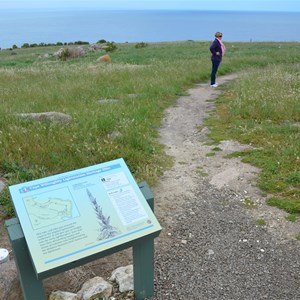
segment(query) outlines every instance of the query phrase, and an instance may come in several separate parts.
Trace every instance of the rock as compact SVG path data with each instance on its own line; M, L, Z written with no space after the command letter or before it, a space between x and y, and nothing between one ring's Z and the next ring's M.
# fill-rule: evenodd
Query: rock
M53 53L53 56L59 58L62 56L65 51L65 48L60 48L57 52Z
M73 53L74 57L82 57L86 55L86 50L82 47L78 47L73 49L72 48L71 54L73 50Z
M98 63L101 62L111 63L112 62L111 57L107 54L104 55L98 58L96 62Z
M135 94L128 94L127 96L130 98L135 98L139 95Z
M78 299L83 300L89 300L99 298L101 299L105 297L110 297L112 294L112 285L106 281L101 277L96 277L90 279L84 283L81 289L77 294Z
M112 140L117 138L123 135L118 131L116 130L108 134L108 137L112 139Z
M86 55L86 52L84 48L80 46L79 47L71 48L60 48L57 52L53 53L54 58L55 57L63 60L75 58L82 57Z
M116 99L115 99L100 99L96 102L101 103L116 103L120 101Z
M89 46L88 51L92 52L104 50L102 48L102 46L95 44L93 44Z
M71 292L76 294L81 288L84 283L91 278L95 276L95 275L88 266L81 266L58 274L50 277L43 280L43 285L47 296L53 291L62 291Z
M59 112L45 112L43 113L21 113L16 115L19 116L19 117L31 119L35 121L43 121L47 120L52 121L63 123L69 123L72 119L73 118L69 115Z
M211 249L210 248L207 252L207 253L209 256L214 255L214 251Z
M116 281L118 283L119 287L119 291L122 292L133 290L134 288L133 279L134 281L133 272L133 265L127 265L129 266L121 267L120 267L113 271L112 274L111 278L108 280L112 281Z
M51 293L49 297L49 300L78 300L77 294L61 291L55 291Z

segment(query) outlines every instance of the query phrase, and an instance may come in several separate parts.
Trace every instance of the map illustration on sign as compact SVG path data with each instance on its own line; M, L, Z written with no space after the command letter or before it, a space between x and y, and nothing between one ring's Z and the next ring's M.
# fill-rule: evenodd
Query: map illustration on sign
M106 250L132 241L148 235L157 236L161 228L156 218L129 170L122 158L88 167L15 185L9 187L10 194L25 237L37 276L44 277L53 270L62 266Z
M33 229L37 229L62 222L79 216L79 213L75 205L71 195L68 189L64 187L64 189L55 190L47 194L39 194L24 198L23 200Z

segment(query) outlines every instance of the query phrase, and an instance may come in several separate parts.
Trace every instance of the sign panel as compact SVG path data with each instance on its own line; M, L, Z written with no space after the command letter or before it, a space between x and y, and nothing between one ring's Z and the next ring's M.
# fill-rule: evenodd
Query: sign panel
M32 259L37 275L49 270L119 245L159 231L161 228L123 159L118 159L112 161L93 166L20 184L14 185L9 187L10 192Z

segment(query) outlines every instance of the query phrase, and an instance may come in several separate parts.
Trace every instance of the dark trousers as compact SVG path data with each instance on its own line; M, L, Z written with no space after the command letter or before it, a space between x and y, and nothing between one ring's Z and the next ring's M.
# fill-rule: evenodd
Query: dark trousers
M221 62L222 61L217 60L213 60L212 58L211 62L212 60L212 65L211 80L211 85L215 84L216 82L216 74L218 70L219 66Z

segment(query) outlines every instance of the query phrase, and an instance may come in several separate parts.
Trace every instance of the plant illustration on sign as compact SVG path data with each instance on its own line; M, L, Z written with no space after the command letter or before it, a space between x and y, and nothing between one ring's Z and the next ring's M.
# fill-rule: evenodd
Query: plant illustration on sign
M100 234L99 232L98 240L102 240L114 237L120 234L120 230L114 226L110 225L110 216L105 216L102 211L102 207L98 204L96 199L87 188L87 193L97 218L98 222L100 226Z

